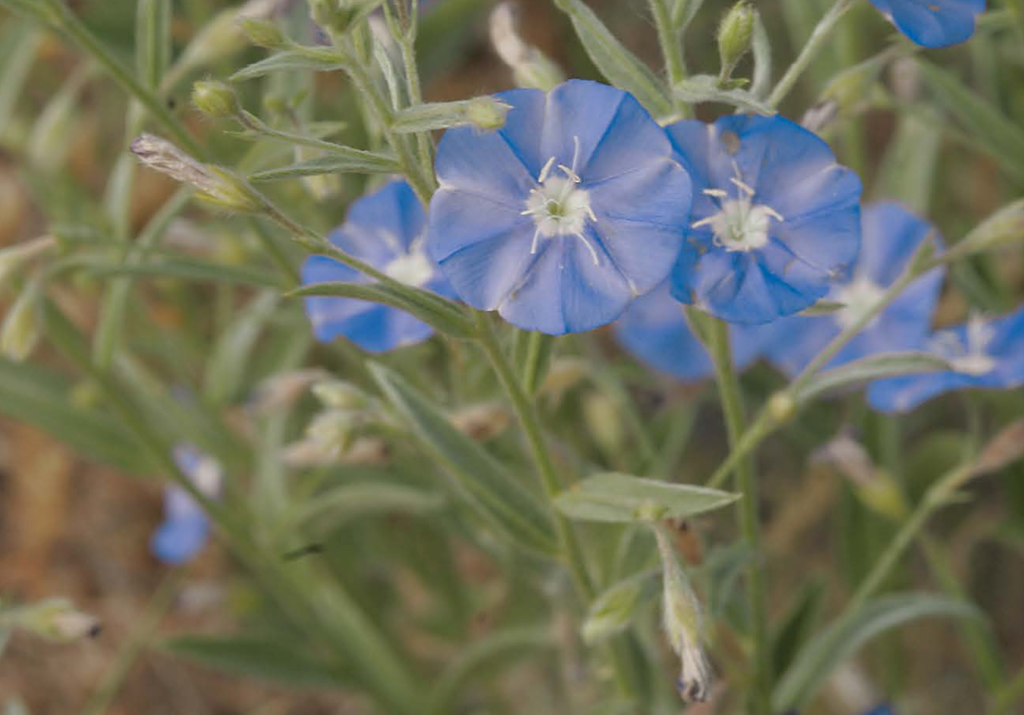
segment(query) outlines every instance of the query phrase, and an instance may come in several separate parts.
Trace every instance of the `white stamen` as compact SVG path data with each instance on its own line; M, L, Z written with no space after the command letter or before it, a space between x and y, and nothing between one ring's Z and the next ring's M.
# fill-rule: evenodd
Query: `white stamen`
M736 177L730 177L729 181L752 197L756 193L754 189L740 179Z
M767 244L769 236L770 218L780 222L785 219L779 212L767 205L754 203L755 189L742 180L738 166L734 160L733 167L736 175L729 178L730 183L737 187L738 191L736 198L728 198L729 194L726 190L716 188L704 189L702 193L710 197L718 203L720 209L717 213L691 223L692 230L710 225L713 232L713 245L731 251L748 251L760 248Z
M556 160L556 156L551 156L544 165L538 177L537 182L539 184L543 184L547 178L551 168ZM535 191L535 189L530 191Z
M728 196L728 192L724 190L720 189L705 189L701 192L708 196L715 198L724 198Z

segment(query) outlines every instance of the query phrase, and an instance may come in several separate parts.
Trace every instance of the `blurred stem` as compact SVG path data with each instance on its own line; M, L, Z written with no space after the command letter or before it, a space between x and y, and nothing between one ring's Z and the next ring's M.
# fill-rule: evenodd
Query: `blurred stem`
M135 662L154 636L160 623L172 605L184 580L184 571L176 569L164 578L151 598L140 618L136 622L128 639L118 651L115 657L106 670L102 679L82 709L81 715L103 715L113 701Z
M402 21L406 26L396 39L400 49L404 66L410 107L422 104L423 100L418 66L416 61L415 48L416 30L418 22L415 7L411 15L405 11L405 0L400 0L398 5L405 17ZM417 151L422 171L427 175L434 176L433 147L429 132L418 132L416 135Z
M763 565L759 559L752 564L745 580L746 599L753 645L753 684L749 700L749 711L754 715L770 715L771 671L767 626L766 588ZM716 319L707 320L708 347L714 366L731 449L735 450L742 438L746 421L739 382L733 366L727 323ZM752 554L761 554L758 513L759 501L753 459L749 456L739 460L734 468L736 488L744 496L738 503L739 519L744 542Z
M835 4L828 10L815 27L800 53L784 74L767 99L767 104L772 107L777 107L789 93L800 77L813 61L829 39L837 23L852 6L855 0L836 0Z
M666 0L649 0L649 5L656 24L660 46L664 60L667 78L671 87L675 87L686 78L686 71L681 42L681 34L673 24L671 18L671 13ZM672 101L676 106L676 110L681 112L686 106L679 100L673 97Z
M539 419L534 406L512 368L496 338L488 313L478 311L476 315L479 341L508 397L525 435L555 522L564 558L569 569L581 601L587 603L594 598L595 588L587 571L580 546L570 523L550 503L563 487L544 439Z
M1017 701L1021 700L1024 696L1024 667L1022 667L1010 681L1004 686L996 692L993 698L994 702L990 715L1011 715L1014 711Z
M50 8L54 28L71 38L76 43L99 64L122 88L128 94L142 104L153 118L158 123L189 153L197 157L205 156L205 150L185 129L182 125L168 110L160 99L140 82L131 71L124 67L110 51L61 0L41 0Z
M538 331L531 331L527 340L527 350L522 369L522 380L523 388L528 395L534 395L538 388L541 374L545 361L549 358L553 343L553 338Z
M978 619L964 619L957 624L970 651L970 660L990 693L994 692L1006 682L997 646L985 621ZM918 539L933 574L951 596L965 600L969 597L958 581L946 550L924 530Z

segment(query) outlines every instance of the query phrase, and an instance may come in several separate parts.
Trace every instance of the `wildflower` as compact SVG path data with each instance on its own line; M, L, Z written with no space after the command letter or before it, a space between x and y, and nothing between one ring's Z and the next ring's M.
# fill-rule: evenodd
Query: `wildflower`
M203 510L185 490L173 485L166 488L164 504L165 519L151 539L151 550L158 559L172 565L182 564L193 558L205 545L209 530L209 522ZM219 494L223 478L222 469L216 461L189 446L183 445L174 448L174 458L179 467L192 482L200 492L211 498Z
M863 211L861 252L850 276L833 286L827 298L843 306L830 314L818 316L792 316L776 321L770 329L779 339L769 341L768 354L773 363L789 375L796 375L842 331L860 321L898 278L921 243L934 235L934 228L896 203L880 202L869 206ZM944 275L943 268L934 268L917 279L883 311L872 319L829 363L830 368L856 359L881 352L920 349L929 331L931 317L937 302Z
M963 325L937 332L925 345L929 351L947 360L953 368L949 371L924 373L883 379L873 382L868 388L868 402L876 409L888 412L905 412L942 393L963 388L1014 388L1024 385L1024 305L1014 312L998 318L987 320L979 316L973 316Z
M405 181L392 181L377 191L361 198L351 205L346 223L329 235L330 241L344 251L369 263L400 282L450 296L451 291L424 250L425 212L410 186ZM306 298L306 309L317 339L326 343L342 335L369 352L379 353L426 340L434 332L427 324L398 309L349 298L316 296ZM366 282L370 279L334 260L323 256L311 256L302 268L302 284L326 282Z
M427 247L461 299L480 310L496 310L517 327L556 335L593 329L617 319L634 297L645 294L665 279L680 250L691 201L691 180L671 157L671 146L664 133L630 94L595 82L569 80L546 95L538 90L518 89L497 96L511 107L504 128L490 133L462 127L449 130L439 143L436 166L440 187L431 202Z
M782 117L732 115L721 118L711 125L687 119L667 128L677 150L677 157L694 179L693 216L682 257L672 271L672 293L680 302L693 303L723 320L748 324L763 323L804 309L826 294L832 281L843 274L856 256L860 237L859 211L860 181L853 172L838 165L827 144L810 132Z
M664 373L685 381L701 380L714 374L714 366L704 346L693 332L685 318L683 307L671 296L669 284L665 282L653 291L634 301L626 312L615 324L615 335L624 348L643 362ZM759 357L765 332L761 326L743 326L732 324L729 329L734 362L737 369L743 369Z
M985 10L985 0L869 0L902 34L923 47L935 48L944 47L965 41L974 33L975 17Z

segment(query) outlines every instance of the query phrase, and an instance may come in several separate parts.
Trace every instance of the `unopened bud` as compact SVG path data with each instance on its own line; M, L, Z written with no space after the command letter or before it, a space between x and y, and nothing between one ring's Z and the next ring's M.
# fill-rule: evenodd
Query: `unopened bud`
M344 410L363 410L370 404L370 399L362 390L348 382L330 379L318 382L312 386L312 392L325 407Z
M1013 244L1024 244L1024 199L1019 199L1004 206L986 218L965 237L950 249L946 258L952 260L952 253L957 258L988 250L1009 246Z
M17 609L11 619L14 624L34 634L51 641L65 643L99 635L102 623L96 617L81 611L66 599L50 599Z
M590 368L587 362L581 359L572 357L556 358L551 364L540 390L541 394L550 395L556 402L560 400L563 394L577 385L589 375Z
M178 181L192 186L196 191L198 197L219 207L234 211L247 212L257 212L265 206L264 200L246 182L224 170L201 163L169 142L153 135L143 134L132 142L130 149L143 164Z
M307 427L306 434L309 439L335 455L340 454L350 445L359 421L357 414L349 410L333 409L328 409L316 415Z
M316 382L329 377L329 373L322 369L316 368L309 368L280 374L266 380L257 387L249 404L250 409L259 414L270 414L274 412L288 409Z
M536 48L524 42L517 31L515 13L511 2L502 2L490 14L490 34L492 43L499 57L512 69L517 86L549 91L564 80L564 75L555 63Z
M505 124L507 114L511 106L490 96L481 96L469 100L466 106L466 117L470 124L481 130L496 130L502 128Z
M314 22L330 34L339 35L346 33L351 27L353 23L359 16L359 3L352 5L334 0L310 0L310 15Z
M700 606L672 545L665 525L655 525L654 530L663 567L663 628L671 646L681 660L681 670L677 685L678 694L686 703L706 701L709 695L711 680L711 673L701 643L702 619Z
M275 49L285 45L285 37L275 22L266 18L250 17L244 17L239 20L239 25L242 31L252 44L269 49Z
M757 10L745 0L741 0L728 11L721 23L718 30L718 46L721 65L720 81L728 81L735 67L747 52L751 49L753 35L757 17Z
M226 118L234 116L239 112L240 108L237 97L233 89L224 83L216 81L206 80L193 83L192 102L203 113L215 119Z
M592 392L587 394L582 403L584 419L589 430L597 443L606 454L617 454L621 452L624 446L626 435L621 416L621 412L616 403L604 394L599 392Z
M0 355L19 362L25 360L35 348L40 338L40 328L37 313L39 290L35 283L30 283L24 288L7 313L0 327Z
M768 415L774 424L779 425L787 423L795 416L797 409L797 402L788 392L780 391L772 395L769 399L766 407Z

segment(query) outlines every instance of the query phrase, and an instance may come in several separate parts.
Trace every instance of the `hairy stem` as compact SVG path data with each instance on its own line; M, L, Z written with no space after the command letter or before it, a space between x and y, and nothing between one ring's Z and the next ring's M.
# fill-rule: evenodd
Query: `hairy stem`
M767 104L772 107L777 107L788 94L803 73L822 50L838 22L852 6L855 0L836 0L835 4L831 7L817 24L808 40L797 57L786 71L767 99Z

